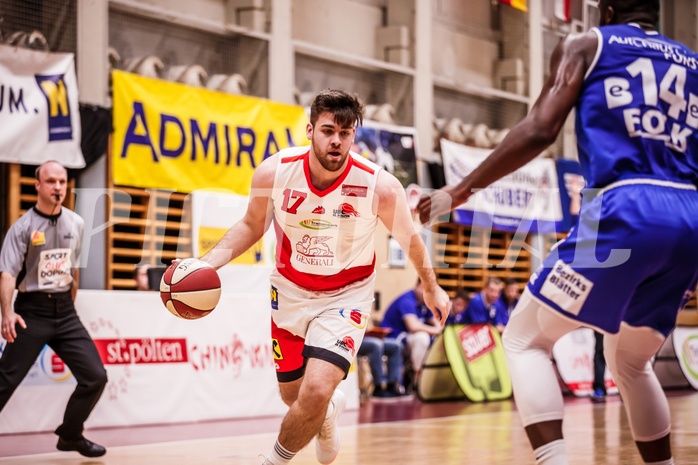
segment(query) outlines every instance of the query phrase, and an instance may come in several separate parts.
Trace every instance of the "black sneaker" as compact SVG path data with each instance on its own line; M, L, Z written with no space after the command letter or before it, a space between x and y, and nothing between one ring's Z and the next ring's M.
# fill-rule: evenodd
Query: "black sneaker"
M389 390L383 389L382 387L376 386L373 392L372 396L378 398L388 398L397 397L394 393Z
M387 392L393 395L391 396L394 397L399 397L407 395L407 393L402 387L402 386L397 383L389 383L387 388Z
M56 448L62 451L76 451L86 457L101 457L106 453L106 449L102 446L88 440L84 437L76 440L66 440L60 437L59 437Z

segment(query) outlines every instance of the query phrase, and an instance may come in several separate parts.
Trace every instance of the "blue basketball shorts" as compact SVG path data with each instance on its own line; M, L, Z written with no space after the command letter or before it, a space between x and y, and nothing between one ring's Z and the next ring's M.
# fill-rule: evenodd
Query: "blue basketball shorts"
M586 194L578 223L568 236L553 248L541 267L531 278L528 288L537 299L568 317L608 333L618 333L621 321L635 327L648 326L667 336L674 327L678 311L688 301L698 282L698 193L695 186L648 179L634 179L617 182L603 189L594 197L588 200Z

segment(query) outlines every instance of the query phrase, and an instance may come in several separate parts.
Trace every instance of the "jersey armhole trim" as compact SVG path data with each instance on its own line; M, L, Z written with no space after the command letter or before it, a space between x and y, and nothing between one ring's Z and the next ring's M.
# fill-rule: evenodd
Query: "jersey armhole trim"
M603 37L600 30L595 27L591 29L597 36L597 45L596 52L594 58L587 71L583 79L586 80L594 69L600 57L602 51L603 45Z

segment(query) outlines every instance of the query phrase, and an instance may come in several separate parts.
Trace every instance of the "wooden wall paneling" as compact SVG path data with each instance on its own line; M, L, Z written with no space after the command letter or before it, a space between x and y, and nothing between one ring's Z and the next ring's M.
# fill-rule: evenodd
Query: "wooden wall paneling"
M148 194L142 189L129 188L119 186L112 189L111 200L109 211L111 225L107 248L108 253L107 262L109 266L109 273L107 279L109 289L135 289L135 282L133 278L133 271L137 263L141 262L142 257L143 241L147 210L147 198L142 198Z
M10 225L19 218L21 209L20 204L20 193L21 165L12 163L13 164L9 164L8 195L7 203L8 205L8 215L7 219L8 225Z
M488 277L513 278L522 283L521 288L527 281L531 272L531 252L525 249L522 240L509 233L446 223L437 226L437 237L442 237L442 242L435 245L434 249L436 254L446 266L435 270L439 284L452 296L460 287L474 293L480 291Z
M169 264L173 259L191 255L191 234L185 204L186 194L175 192L116 186L111 196L110 218L114 223L109 232L108 247L108 289L136 289L132 273L136 264L140 263L152 266L161 266Z

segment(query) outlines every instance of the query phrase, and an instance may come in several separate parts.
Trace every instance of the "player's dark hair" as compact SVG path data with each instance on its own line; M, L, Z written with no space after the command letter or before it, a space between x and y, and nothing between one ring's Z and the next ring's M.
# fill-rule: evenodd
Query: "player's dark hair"
M518 281L516 279L512 278L507 278L505 279L504 280L504 285L507 286L515 284L518 285Z
M362 126L364 111L364 106L357 95L340 90L328 89L317 94L312 103L310 109L310 123L314 126L321 113L328 112L333 114L335 123L342 127L347 127Z
M459 289L458 289L454 297L454 299L460 298L466 302L470 302L471 298L470 297L470 293L465 289L461 288Z
M620 17L626 17L629 15L640 15L646 17L648 22L655 24L659 21L660 0L606 0L606 4L614 8L616 15Z

